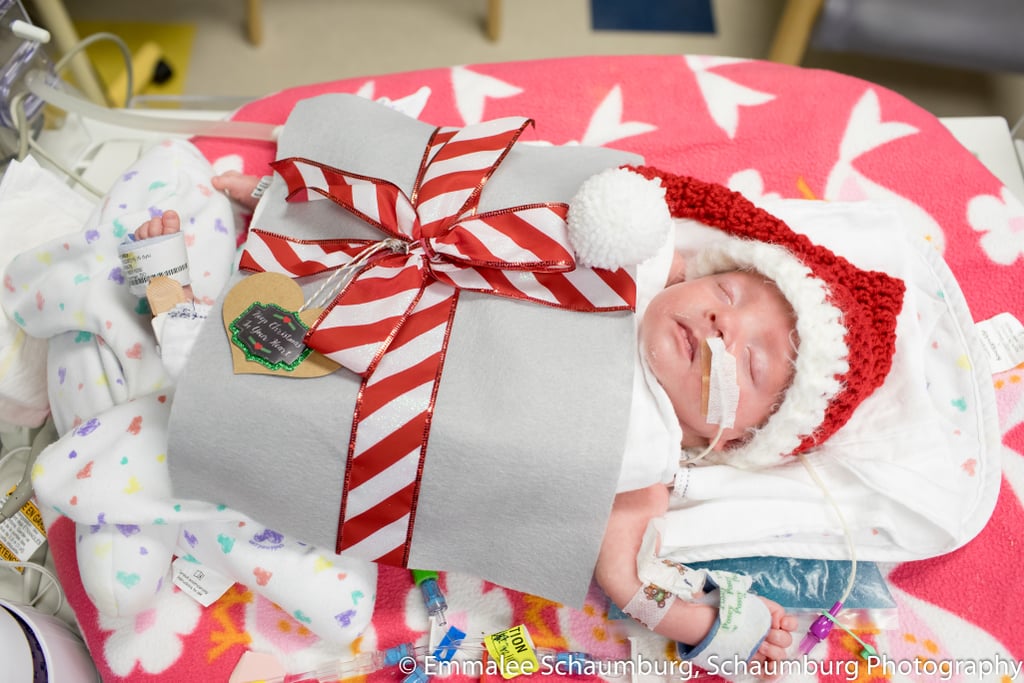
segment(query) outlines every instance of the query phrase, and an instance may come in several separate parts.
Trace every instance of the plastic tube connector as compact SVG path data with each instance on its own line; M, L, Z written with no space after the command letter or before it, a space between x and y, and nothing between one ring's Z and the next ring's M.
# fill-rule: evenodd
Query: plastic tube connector
M445 611L447 610L447 602L439 587L437 580L438 576L437 572L422 570L412 570L414 581L420 589L429 616L436 618L440 626L446 625Z
M804 655L809 654L812 649L819 643L827 638L833 628L834 621L831 617L835 617L842 608L842 602L836 602L829 611L828 615L823 614L814 621L809 628L807 633L800 643L799 650Z
M14 35L22 39L42 44L49 43L51 39L51 33L43 28L34 25L23 20L18 19L11 22L9 28Z
M410 643L404 643L388 649L384 653L384 658L383 665L386 667L397 666L404 660L414 657L416 653L415 649Z
M287 674L282 677L264 679L262 683L331 683L360 676L365 676L383 669L400 665L404 660L413 659L423 654L422 648L418 648L409 643L404 643L390 648L384 651L373 651L361 653L351 659L338 661L324 665L314 670L295 674Z
M429 677L423 668L418 664L411 672L402 679L402 683L426 683L429 681Z

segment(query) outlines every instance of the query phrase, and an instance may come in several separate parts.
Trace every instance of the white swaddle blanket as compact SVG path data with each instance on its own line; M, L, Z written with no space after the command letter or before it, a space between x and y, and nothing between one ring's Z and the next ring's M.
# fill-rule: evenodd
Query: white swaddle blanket
M4 269L15 255L67 233L77 231L85 221L92 209L92 204L84 197L77 195L28 156L24 161L11 160L0 180L0 203L3 207L0 217L0 272ZM47 341L27 335L15 322L3 314L0 318L0 427L7 425L34 427L43 423L49 413L45 376ZM60 201L53 202L54 195L60 195ZM13 286L5 281L5 289Z
M167 421L174 390L156 348L147 305L127 291L117 255L117 244L132 230L162 210L175 209L181 214L196 298L204 302L217 296L233 270L237 240L227 199L208 184L215 171L190 143L175 140L154 148L123 174L81 229L19 255L7 270L3 306L32 336L51 340L48 372L49 396L61 438L40 455L32 478L48 526L61 514L77 523L79 572L90 598L105 615L132 615L151 606L159 592L173 590L171 560L177 555L244 584L276 603L330 643L350 643L363 632L372 615L376 586L376 566L304 545L260 526L237 513L202 504L184 504L172 499L166 461ZM59 204L52 191L39 198L40 206Z

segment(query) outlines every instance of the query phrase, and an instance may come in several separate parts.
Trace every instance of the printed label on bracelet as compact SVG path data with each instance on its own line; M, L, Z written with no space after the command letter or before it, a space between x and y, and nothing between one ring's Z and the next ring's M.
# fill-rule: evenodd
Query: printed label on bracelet
M118 253L122 266L124 278L132 294L141 297L145 296L148 283L153 277L164 276L174 279L183 286L190 285L187 252L183 233L177 232L142 240L122 242L118 247Z
M257 302L253 304L231 323L232 342L245 353L246 359L259 363L272 370L292 370L302 362L311 351L303 341L308 329L299 318L298 313L287 310L275 304L266 304Z
M497 664L503 678L510 679L523 674L530 674L539 670L540 664L535 652L534 646L525 625L519 625L515 627L484 637L484 642L489 655Z

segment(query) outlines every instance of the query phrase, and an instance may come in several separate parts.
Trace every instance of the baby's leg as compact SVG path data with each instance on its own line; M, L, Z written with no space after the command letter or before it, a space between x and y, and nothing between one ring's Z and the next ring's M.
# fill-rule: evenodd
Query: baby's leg
M135 240L144 240L176 233L181 230L181 220L179 214L173 210L166 210L159 216L154 217L142 224L134 231ZM186 301L193 301L194 295L190 285L183 285L180 290Z
M241 174L235 171L229 171L211 179L211 183L215 189L223 192L232 200L249 209L254 209L259 198L252 195L259 182L259 177Z
M216 190L224 192L227 196L247 208L254 209L259 199L252 195L259 182L259 177L248 175L244 175L235 171L230 171L212 178L211 183ZM179 214L172 210L167 210L162 215L151 219L137 228L135 232L136 239L146 239L180 231L181 225Z

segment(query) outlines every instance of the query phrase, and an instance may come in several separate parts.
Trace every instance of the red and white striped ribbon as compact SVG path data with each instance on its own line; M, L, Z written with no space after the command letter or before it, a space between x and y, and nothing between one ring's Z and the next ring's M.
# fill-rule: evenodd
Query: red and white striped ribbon
M288 201L328 199L380 230L388 245L360 263L308 333L306 344L364 377L356 405L340 514L337 551L404 566L415 519L415 507L437 387L440 380L450 326L461 290L480 292L578 311L632 310L635 300L635 282L630 272L577 268L568 241L565 203L539 203L478 213L481 191L530 120L507 118L458 129L436 129L428 144L410 196L388 180L351 173L301 158L281 159L272 165L288 185ZM304 241L253 229L240 264L244 269L282 272L297 278L348 266L375 243L363 240Z

